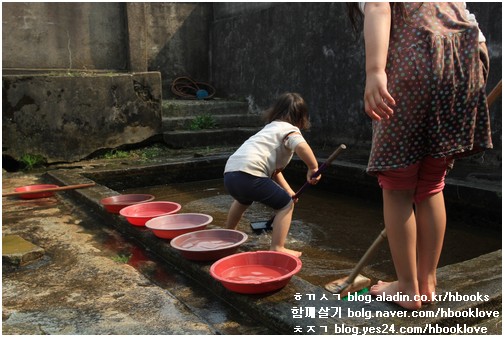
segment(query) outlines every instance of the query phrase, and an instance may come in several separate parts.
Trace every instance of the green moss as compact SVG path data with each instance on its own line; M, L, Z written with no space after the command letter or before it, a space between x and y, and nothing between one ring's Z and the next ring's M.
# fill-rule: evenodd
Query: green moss
M131 257L131 255L127 255L119 254L117 255L112 257L112 260L119 263L127 264L129 261Z
M202 114L193 119L189 127L190 130L194 130L211 129L216 127L216 123L215 119L212 115L208 114Z
M124 150L112 149L98 156L98 158L111 160L118 159L126 159L133 160L146 161L157 158L165 156L167 151L166 147L157 144L155 145L146 147L138 149Z
M30 170L35 168L44 166L47 162L45 158L44 157L40 155L29 154L25 154L21 156L20 161L21 164L25 170Z

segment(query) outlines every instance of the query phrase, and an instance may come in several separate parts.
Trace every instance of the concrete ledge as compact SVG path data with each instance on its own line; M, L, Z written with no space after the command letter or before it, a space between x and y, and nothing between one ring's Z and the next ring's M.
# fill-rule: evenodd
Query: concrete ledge
M164 142L171 148L179 149L180 148L198 147L207 146L227 146L234 145L239 146L247 139L259 130L261 128L231 128L227 129L215 129L192 131L174 131L164 132L163 135Z
M162 105L162 113L163 117L177 117L192 116L202 114L220 115L224 114L247 114L249 110L248 103L246 102L219 100L163 100Z
M230 114L228 115L212 115L214 122L215 120L216 127L221 128L250 127L262 127L263 123L258 115L248 114ZM175 130L189 130L190 126L197 116L174 117L166 118L165 116L162 120L162 128L164 131Z

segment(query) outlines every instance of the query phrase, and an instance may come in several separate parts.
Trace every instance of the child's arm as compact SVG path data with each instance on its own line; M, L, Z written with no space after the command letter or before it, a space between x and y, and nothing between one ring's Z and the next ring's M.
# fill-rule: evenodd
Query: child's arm
M389 105L395 105L395 101L389 93L387 89L387 77L385 72L389 42L391 22L391 10L389 2L366 2L364 10L364 32L366 59L366 84L364 97L365 111L370 118L379 121L382 117L387 119L394 113Z
M273 180L277 182L290 196L294 196L296 194L292 189L284 177L282 173L283 172L278 171L273 177Z
M320 174L318 177L312 179L312 176L317 172L318 168L318 163L312 150L308 143L304 142L299 144L295 147L295 151L301 160L305 163L308 168L307 177L307 181L311 184L316 184L321 178Z

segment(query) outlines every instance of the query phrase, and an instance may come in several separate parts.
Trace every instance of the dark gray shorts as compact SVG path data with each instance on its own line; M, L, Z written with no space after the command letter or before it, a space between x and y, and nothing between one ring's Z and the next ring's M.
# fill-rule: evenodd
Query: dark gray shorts
M287 206L292 200L291 196L280 186L276 182L269 178L262 177L258 177L239 171L227 172L224 176L224 184L229 194L241 204L246 205L250 205L254 202L259 202L276 210L279 210Z

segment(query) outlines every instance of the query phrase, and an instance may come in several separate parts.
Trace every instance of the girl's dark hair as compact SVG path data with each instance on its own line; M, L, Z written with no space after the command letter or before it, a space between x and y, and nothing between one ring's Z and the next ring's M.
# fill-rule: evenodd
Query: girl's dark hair
M356 33L360 31L360 27L362 26L364 16L359 7L359 3L357 2L346 2L347 12L348 16L353 28Z
M302 130L307 129L310 127L308 108L303 98L297 93L285 93L280 95L272 107L265 111L264 118L267 123L277 120L288 122Z

